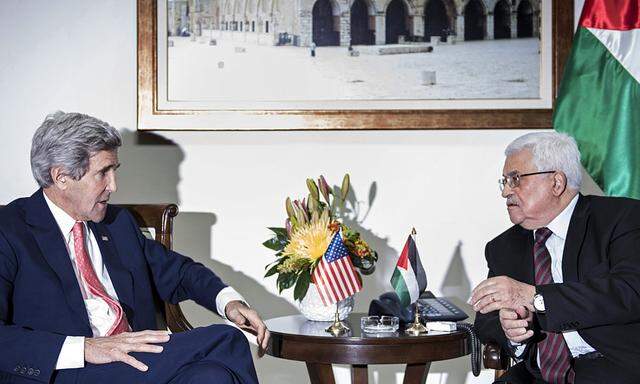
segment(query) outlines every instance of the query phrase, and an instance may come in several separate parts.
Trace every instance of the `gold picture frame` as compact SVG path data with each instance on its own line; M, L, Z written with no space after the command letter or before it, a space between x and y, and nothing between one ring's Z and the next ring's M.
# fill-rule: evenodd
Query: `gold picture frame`
M138 130L218 130L227 131L250 130L343 130L416 129L547 129L552 127L552 105L555 100L564 65L570 50L574 29L574 0L541 0L551 2L551 52L548 62L540 64L550 67L550 105L542 108L506 108L502 109L484 108L431 108L393 109L376 107L360 109L329 108L291 109L198 108L164 107L160 97L162 89L159 83L158 25L158 0L137 0L137 71Z

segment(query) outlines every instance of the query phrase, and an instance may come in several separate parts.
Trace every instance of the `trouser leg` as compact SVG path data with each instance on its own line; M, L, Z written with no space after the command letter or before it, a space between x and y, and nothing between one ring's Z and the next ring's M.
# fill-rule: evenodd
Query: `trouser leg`
M236 382L234 374L225 367L217 363L209 361L201 361L183 367L173 379L168 383L171 384L235 384Z
M99 365L87 364L85 368L74 370L61 370L56 377L55 384L77 383L74 378L78 377L78 383L105 384L127 383L154 384L160 384L167 383L174 379L185 367L198 362L209 362L223 367L233 378L232 384L258 384L257 377L248 343L242 332L233 327L225 325L213 325L181 333L172 334L169 342L162 344L164 348L163 352L159 354L147 353L131 353L132 356L146 364L150 369L146 372L141 372L130 366L120 362Z

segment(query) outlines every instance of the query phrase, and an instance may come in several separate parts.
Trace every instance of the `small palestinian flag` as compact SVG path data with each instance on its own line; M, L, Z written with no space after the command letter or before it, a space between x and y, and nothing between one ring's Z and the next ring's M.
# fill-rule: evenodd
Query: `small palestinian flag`
M407 306L413 303L417 300L421 293L425 291L427 284L427 278L421 262L413 235L410 235L407 240L399 259L391 279L391 284L398 295L402 306Z

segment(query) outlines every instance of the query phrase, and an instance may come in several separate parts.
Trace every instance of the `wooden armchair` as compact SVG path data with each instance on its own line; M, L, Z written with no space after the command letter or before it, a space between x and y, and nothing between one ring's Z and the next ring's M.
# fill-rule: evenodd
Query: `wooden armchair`
M177 205L173 204L124 204L119 206L127 209L134 217L143 231L143 233L149 233L155 236L155 240L161 243L168 249L172 249L173 231L173 219L178 215L179 211ZM157 314L159 327L167 327L173 332L180 332L193 329L192 325L186 319L179 305L161 301L158 297L157 299L156 306L159 310ZM153 228L153 231L149 231L148 228Z
M485 368L491 369L495 369L495 377L496 379L503 375L510 366L511 362L510 356L503 350L499 344L495 343L489 343L484 345L483 352L483 363Z

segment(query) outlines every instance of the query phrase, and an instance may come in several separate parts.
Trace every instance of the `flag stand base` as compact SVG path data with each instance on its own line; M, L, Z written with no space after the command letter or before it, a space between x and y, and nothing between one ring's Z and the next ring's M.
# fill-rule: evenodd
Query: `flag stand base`
M417 336L428 333L427 332L427 328L423 325L422 325L420 321L418 308L418 304L416 303L415 305L415 309L414 322L410 324L410 326L409 327L405 329L405 333L410 335L413 336Z
M345 324L341 321L339 319L338 307L336 303L336 311L334 321L332 325L325 329L326 332L331 334L335 337L340 336L347 334L350 330L350 328Z

